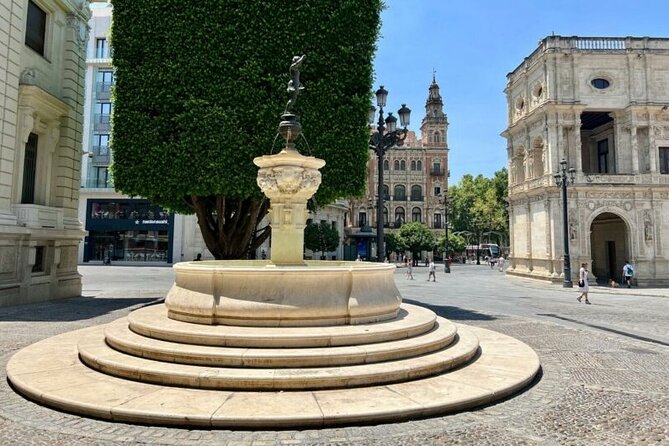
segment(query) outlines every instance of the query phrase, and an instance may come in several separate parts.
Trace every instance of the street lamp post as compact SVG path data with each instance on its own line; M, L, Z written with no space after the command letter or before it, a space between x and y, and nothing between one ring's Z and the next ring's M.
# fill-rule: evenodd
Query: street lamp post
M569 242L567 194L567 186L574 183L575 170L573 167L567 168L567 161L563 158L560 162L560 172L553 175L557 186L561 188L562 207L563 219L563 225L564 263L563 268L564 278L563 287L568 288L573 288L570 259Z
M445 194L443 194L442 199L442 203L444 207L444 217L445 239L444 264L444 272L449 273L451 272L449 264L449 251L448 228L448 196Z
M377 195L378 193L377 210L377 260L384 263L385 257L384 234L384 223L383 219L384 203L383 189L384 183L383 172L383 159L386 151L395 146L401 146L407 134L411 110L404 103L398 112L402 129L397 130L397 119L390 112L384 121L384 109L386 102L388 91L382 86L375 92L379 114L376 131L370 136L369 146L377 156L378 166L377 170L378 176ZM369 124L373 125L376 113L376 108L372 105L369 111Z

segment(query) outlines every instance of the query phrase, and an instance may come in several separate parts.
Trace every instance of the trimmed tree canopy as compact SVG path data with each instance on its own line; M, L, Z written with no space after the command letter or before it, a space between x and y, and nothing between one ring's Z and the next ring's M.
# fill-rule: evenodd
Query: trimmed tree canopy
M257 170L252 158L282 149L281 139L275 140L279 118L287 103L288 69L293 56L307 54L300 75L305 88L293 109L300 117L307 143L299 141L297 150L326 160L317 200L321 205L340 197L360 194L364 190L369 133L366 125L372 80L372 59L380 22L381 0L303 0L299 2L216 0L113 0L114 15L112 33L116 79L113 121L114 184L117 189L130 195L143 196L158 204L183 213L196 213L206 243L217 258L233 257L230 234L235 234L244 249L253 244L256 225L265 215L266 207L256 183ZM245 220L251 221L252 230L238 231Z

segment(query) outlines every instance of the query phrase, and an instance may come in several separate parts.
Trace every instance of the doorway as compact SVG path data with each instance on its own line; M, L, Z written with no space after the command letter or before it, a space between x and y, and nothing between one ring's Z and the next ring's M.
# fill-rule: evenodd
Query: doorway
M629 232L626 224L618 215L609 212L605 212L596 217L591 224L591 238L590 243L592 254L592 262L591 269L598 283L606 283L613 278L617 283L621 281L622 268L624 264L624 260L629 258L629 248L628 244Z

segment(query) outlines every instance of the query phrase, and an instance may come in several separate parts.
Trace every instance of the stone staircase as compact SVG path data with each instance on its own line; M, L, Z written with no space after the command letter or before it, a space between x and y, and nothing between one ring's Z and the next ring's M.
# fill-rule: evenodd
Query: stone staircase
M217 427L297 427L390 421L464 410L501 399L527 386L539 370L539 361L533 350L513 338L487 330L455 324L422 307L403 304L395 319L368 324L315 327L260 327L198 324L169 319L164 304L145 307L107 325L70 332L37 343L22 350L11 359L7 369L10 382L19 392L43 404L86 416L150 424L169 424Z

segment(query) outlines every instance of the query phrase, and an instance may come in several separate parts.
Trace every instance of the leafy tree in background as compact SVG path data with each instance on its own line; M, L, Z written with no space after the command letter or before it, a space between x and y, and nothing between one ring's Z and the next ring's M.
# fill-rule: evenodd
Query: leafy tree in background
M449 255L453 255L455 253L460 253L464 251L466 247L466 241L461 235L449 233L448 238L448 251ZM446 238L444 234L437 237L436 245L436 249L440 252L445 252L445 242Z
M336 250L339 245L340 237L338 231L332 226L326 222L321 222L319 223L311 223L305 227L304 242L307 249L316 252L321 252L321 258L325 258L325 252L333 251Z
M393 252L397 254L402 253L407 249L405 242L399 235L399 233L395 232L388 232L384 234L385 245L386 247L386 252L389 253Z
M113 176L116 189L129 195L145 197L158 205L183 213L196 215L206 246L217 259L241 258L254 250L269 236L269 227L258 227L270 206L255 183L257 171L252 158L280 150L275 131L287 100L288 68L293 55L307 54L300 77L305 88L293 110L299 114L308 145L302 140L297 144L300 151L327 160L316 200L321 206L339 197L360 195L364 190L369 136L367 118L372 80L372 59L380 24L381 0L360 1L303 0L299 2L216 0L112 0L114 11L112 34L115 74L112 147L114 152Z
M428 227L423 222L412 222L403 225L399 231L399 237L403 240L407 250L409 250L412 254L412 259L417 260L419 251L431 251L435 244L435 239L434 235Z
M508 241L509 228L508 223L508 209L506 199L508 192L508 176L506 168L494 173L492 180L479 174L476 178L471 175L465 175L458 184L449 187L449 199L451 203L451 216L449 220L454 231L468 231L474 233L477 241L485 232L492 231L502 233Z

